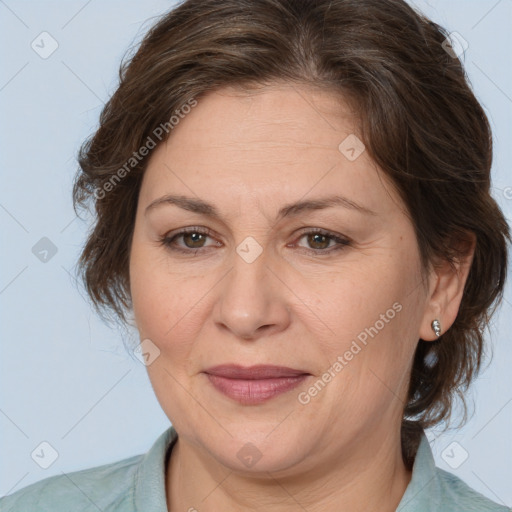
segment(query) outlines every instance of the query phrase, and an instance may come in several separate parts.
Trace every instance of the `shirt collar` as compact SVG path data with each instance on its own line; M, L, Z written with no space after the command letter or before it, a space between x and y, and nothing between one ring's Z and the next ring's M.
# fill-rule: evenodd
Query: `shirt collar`
M144 456L135 477L134 503L136 511L145 512L167 512L166 489L165 473L166 469L166 456L168 451L177 439L177 433L173 425L161 434L150 449Z
M438 510L438 505L434 498L439 494L436 466L429 442L424 432L422 432L419 446L415 458L412 470L412 478L395 512L429 512Z

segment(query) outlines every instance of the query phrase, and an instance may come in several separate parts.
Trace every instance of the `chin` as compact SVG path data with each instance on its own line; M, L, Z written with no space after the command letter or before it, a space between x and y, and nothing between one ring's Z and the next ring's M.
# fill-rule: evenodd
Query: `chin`
M304 455L297 451L297 444L283 445L277 446L277 443L268 443L264 446L255 444L250 441L240 443L235 442L228 450L218 454L218 461L233 471L244 474L245 473L253 477L260 474L264 477L268 477L267 473L278 473L285 475L302 460L304 459Z
M254 475L278 472L285 474L291 469L306 458L308 449L304 444L304 436L288 427L278 434L275 423L270 426L266 424L265 428L243 426L243 431L237 431L228 427L232 437L224 432L219 440L209 438L202 446L221 464L233 471Z

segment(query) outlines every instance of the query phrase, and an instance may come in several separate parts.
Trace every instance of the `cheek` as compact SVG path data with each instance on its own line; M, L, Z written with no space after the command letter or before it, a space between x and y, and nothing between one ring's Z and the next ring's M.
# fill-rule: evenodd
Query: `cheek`
M368 264L355 265L350 269L350 273L333 276L329 293L317 306L317 316L331 328L331 334L324 339L322 350L327 352L329 361L334 362L341 356L347 365L346 379L339 379L340 385L344 382L360 381L357 385L370 390L377 386L384 387L379 382L379 378L394 389L399 386L405 372L408 368L417 345L419 326L423 313L425 294L422 284L419 261L413 248L380 259L368 258Z
M155 257L158 252L155 248L147 247L143 242L139 241L139 237L135 236L130 261L130 289L132 298L133 310L141 338L150 338L158 345L166 333L172 332L173 327L177 320L185 316L187 308L187 302L182 295L182 286L180 279L170 274L166 275L164 263Z
M157 344L166 339L174 337L179 327L180 338L187 338L187 332L195 329L194 325L198 324L194 311L204 293L202 279L197 276L192 276L170 266L164 251L160 248L150 246L147 242L141 241L136 231L130 259L130 288L135 318L141 337L146 337L154 340Z
M406 275L402 267L389 258L389 264L374 265L375 261L368 260L368 264L355 265L323 281L324 290L315 287L315 292L312 296L311 289L304 288L304 294L309 293L310 297L315 297L313 301L318 318L323 320L332 329L336 344L341 340L364 339L376 330L385 337L385 333L402 324L403 311L410 298L411 289L416 281L413 275Z
M132 296L135 319L141 336L150 338L158 345L171 340L176 341L190 339L201 326L201 320L198 314L199 304L202 294L197 291L202 289L196 280L176 278L157 272L151 273L142 271L132 285Z

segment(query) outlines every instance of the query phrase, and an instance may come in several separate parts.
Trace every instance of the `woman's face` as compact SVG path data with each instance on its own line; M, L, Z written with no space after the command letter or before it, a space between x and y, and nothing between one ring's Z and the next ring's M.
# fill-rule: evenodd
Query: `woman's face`
M356 138L357 128L349 109L329 93L285 84L250 93L227 88L203 97L174 128L168 141L154 149L141 186L130 260L131 293L137 325L150 357L147 369L158 400L185 444L230 468L252 472L271 471L284 475L301 467L314 467L379 445L398 435L414 351L419 337L428 339L431 320L429 282L423 281L414 230L400 198ZM219 365L272 365L291 368L303 376L284 378L281 371L271 380L248 381L208 376L207 370ZM150 205L168 195L188 199L180 205L171 199Z

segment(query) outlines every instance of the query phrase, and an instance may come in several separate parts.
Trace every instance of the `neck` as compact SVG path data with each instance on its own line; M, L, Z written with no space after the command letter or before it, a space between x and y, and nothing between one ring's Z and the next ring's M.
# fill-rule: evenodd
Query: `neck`
M352 441L344 452L331 454L330 458L317 466L301 470L250 475L238 473L221 464L196 446L179 437L174 446L168 462L166 476L167 501L169 512L181 510L190 511L212 512L220 510L231 512L265 510L269 512L292 512L302 508L312 512L338 512L342 511L359 512L394 512L400 501L413 474L403 463L399 431L396 435L373 435L369 438L361 437Z

